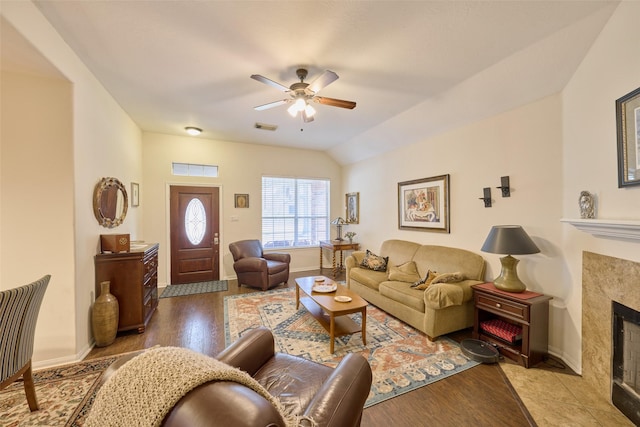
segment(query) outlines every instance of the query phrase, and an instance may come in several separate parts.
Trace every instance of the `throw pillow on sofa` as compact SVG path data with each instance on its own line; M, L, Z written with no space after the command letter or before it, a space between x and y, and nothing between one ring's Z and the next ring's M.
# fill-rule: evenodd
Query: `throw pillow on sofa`
M366 254L363 260L360 265L371 270L378 271L386 271L387 269L388 257L382 257L375 254L367 249Z
M408 262L401 264L397 266L390 266L388 276L389 280L413 283L420 280L420 276L417 270L417 267L414 261L408 261Z
M464 276L459 272L454 272L456 273L446 273L440 274L435 277L431 283L433 284L442 283L455 283L464 280Z
M412 284L411 287L415 289L421 290L425 290L426 289L431 285L433 281L438 275L438 273L434 271L428 270L427 274L425 278Z

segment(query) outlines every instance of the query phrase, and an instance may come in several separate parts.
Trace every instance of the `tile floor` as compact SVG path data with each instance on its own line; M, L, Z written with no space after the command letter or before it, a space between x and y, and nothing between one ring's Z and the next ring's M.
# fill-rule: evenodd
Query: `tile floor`
M634 426L616 407L599 395L578 376L571 372L562 372L558 369L548 369L543 366L544 362L535 367L528 369L508 361L502 361L501 367L534 420L539 427L554 426L603 426L607 427Z

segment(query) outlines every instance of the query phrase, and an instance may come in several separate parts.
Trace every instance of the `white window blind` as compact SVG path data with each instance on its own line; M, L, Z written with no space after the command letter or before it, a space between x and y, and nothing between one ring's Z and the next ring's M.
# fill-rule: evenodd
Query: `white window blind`
M318 246L320 240L328 240L329 230L329 203L330 181L325 179L308 179L273 177L264 176L262 180L262 240L264 248Z

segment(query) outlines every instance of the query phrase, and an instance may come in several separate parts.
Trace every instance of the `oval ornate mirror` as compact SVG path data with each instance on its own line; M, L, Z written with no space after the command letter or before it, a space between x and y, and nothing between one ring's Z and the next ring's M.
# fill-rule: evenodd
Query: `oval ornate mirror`
M99 224L107 228L113 228L123 223L128 209L128 197L127 192L124 186L118 179L111 177L101 178L94 190L93 207L95 216Z

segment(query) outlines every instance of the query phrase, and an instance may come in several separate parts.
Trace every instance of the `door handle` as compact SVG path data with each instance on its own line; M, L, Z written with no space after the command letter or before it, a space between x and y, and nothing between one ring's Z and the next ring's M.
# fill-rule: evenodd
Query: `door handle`
M214 245L218 245L219 243L219 239L220 238L216 237L214 239Z

